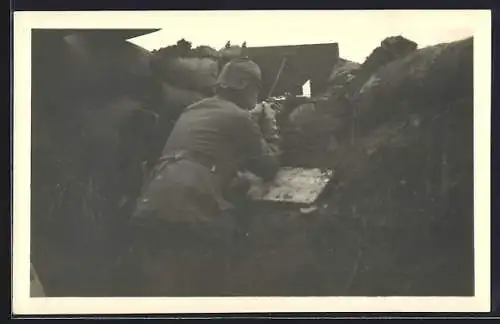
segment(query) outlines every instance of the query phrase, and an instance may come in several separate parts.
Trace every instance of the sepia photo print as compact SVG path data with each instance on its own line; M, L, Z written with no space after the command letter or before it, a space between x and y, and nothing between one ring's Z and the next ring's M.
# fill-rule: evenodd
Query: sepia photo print
M489 63L489 13L470 11L357 11L286 12L169 12L139 16L140 13L55 13L52 19L36 18L38 13L27 13L18 32L29 43L15 47L24 65L14 86L28 89L24 96L15 89L15 139L30 146L14 149L30 155L17 158L19 189L27 189L14 214L14 251L25 249L27 258L14 259L14 278L31 287L25 299L36 302L53 298L98 298L107 304L116 297L195 298L269 298L375 298L435 298L434 307L439 307L439 298L472 299L489 295L489 264L479 258L489 258L489 190L489 185L476 182L490 180L477 172L489 172L489 150L478 147L489 142L489 123L489 98L489 92L490 74L483 75L479 86L477 73L490 73L476 62ZM472 300L469 307L490 307Z

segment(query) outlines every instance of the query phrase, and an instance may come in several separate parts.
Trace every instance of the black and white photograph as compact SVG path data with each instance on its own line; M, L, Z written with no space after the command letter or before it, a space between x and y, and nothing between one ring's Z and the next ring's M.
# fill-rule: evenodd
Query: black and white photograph
M60 12L20 12L14 13L13 312L40 314L352 311L488 311L490 306L490 176L491 17L488 10L240 11Z

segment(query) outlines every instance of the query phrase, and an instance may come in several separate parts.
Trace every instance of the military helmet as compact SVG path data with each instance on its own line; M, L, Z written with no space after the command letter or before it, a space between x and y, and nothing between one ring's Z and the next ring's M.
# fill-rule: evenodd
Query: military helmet
M240 90L244 89L249 83L253 83L259 87L262 79L260 67L256 63L251 60L247 58L237 58L230 61L224 65L221 71L218 76L217 85L222 88Z

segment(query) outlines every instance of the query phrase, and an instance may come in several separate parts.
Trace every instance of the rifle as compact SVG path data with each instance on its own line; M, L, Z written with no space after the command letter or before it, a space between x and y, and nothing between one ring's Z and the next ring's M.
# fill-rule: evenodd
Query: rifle
M269 97L263 101L267 103L270 103L272 108L274 109L277 114L286 116L297 107L303 104L312 103L314 104L324 99L320 98L313 98L300 95L290 95L288 94L284 96L274 97Z
M292 95L288 94L284 96L274 97L270 97L264 100L264 102L269 103L271 108L273 109L276 115L276 121L280 130L286 125L287 117L299 106L305 104L310 103L314 104L325 99L321 98L314 98L298 95Z

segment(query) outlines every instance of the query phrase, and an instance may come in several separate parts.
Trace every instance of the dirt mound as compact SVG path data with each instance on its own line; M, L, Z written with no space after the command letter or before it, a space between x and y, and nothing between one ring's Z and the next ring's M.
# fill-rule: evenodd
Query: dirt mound
M426 110L430 103L439 103L453 100L459 94L463 97L472 96L472 67L471 63L472 57L473 39L469 39L447 44L441 44L422 49L405 58L391 63L378 70L360 89L354 96L353 104L357 109L361 129L370 129L369 123L376 125L383 121L385 116L398 112L395 108L400 107L399 112L402 117L411 113L410 108L415 108L421 111ZM415 104L420 101L422 105ZM405 107L409 108L401 110Z
M207 46L202 46L192 49L190 43L182 39L175 45L169 46L153 52L153 56L151 62L152 67L159 79L171 85L182 89L199 92L209 95L213 93L213 88L215 85L219 69L219 52Z
M361 64L342 59L339 59L339 62L335 65L333 70L328 80L328 84L327 93L334 96L336 95L340 95L346 84L352 81L359 70L361 66Z
M407 295L428 295L469 296L473 294L473 135L472 38L461 41L424 48L405 58L392 62L375 73L380 82L357 94L358 120L346 120L344 124L358 126L353 133L351 126L344 129L347 135L339 138L335 152L328 151L325 146L301 157L301 162L334 167L337 176L330 193L321 200L318 213L292 217L293 212L267 209L263 207L253 212L256 218L253 233L255 242L267 242L266 247L250 246L241 267L253 287L246 287L248 294L313 295L362 295L366 296ZM316 113L316 122L312 121L315 114L309 106L306 121L307 129L313 132L322 127L327 109L322 114ZM306 147L295 146L301 152L308 152Z

